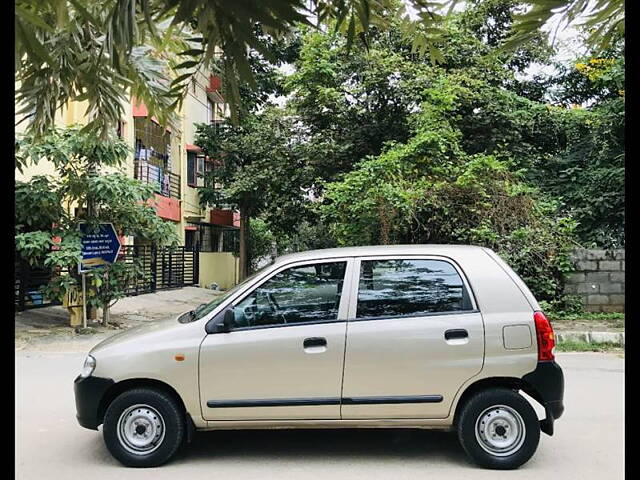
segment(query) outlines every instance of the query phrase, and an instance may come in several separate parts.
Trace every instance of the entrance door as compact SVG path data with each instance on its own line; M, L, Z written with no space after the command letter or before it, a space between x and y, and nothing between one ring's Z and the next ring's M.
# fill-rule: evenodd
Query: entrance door
M340 419L340 396L343 366L348 298L342 295L345 273L353 262L349 258L324 261L299 263L282 268L234 304L235 325L230 332L209 334L202 343L200 354L200 388L202 413L206 420L321 419Z
M359 271L357 295L351 302L348 325L341 413L343 419L388 418L445 418L455 394L462 383L482 370L484 355L484 333L483 322L461 273L452 261L441 257L421 258L414 257L400 258L370 257L358 261L354 267Z

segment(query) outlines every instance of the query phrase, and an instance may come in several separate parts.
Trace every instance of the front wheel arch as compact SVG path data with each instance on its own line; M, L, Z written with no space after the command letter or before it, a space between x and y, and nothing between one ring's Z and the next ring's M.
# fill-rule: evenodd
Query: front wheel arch
M180 407L182 412L189 420L192 424L192 421L187 413L185 405L181 397L173 387L163 381L145 378L136 378L134 379L126 379L112 385L105 393L99 404L97 415L98 425L103 423L105 414L108 407L114 399L124 392L136 388L153 388L162 390L171 395Z

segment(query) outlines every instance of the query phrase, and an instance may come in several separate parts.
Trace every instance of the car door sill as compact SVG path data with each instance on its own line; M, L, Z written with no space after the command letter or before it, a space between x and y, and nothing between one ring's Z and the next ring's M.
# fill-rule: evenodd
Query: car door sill
M366 419L309 419L287 420L278 419L270 420L223 420L207 421L207 427L197 430L228 430L251 429L308 429L331 428L409 428L432 429L449 429L452 425L452 417L444 418L422 418Z

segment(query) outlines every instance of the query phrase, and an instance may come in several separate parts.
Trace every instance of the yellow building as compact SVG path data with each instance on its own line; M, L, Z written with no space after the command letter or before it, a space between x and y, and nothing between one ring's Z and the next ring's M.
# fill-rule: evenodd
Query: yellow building
M207 287L214 283L225 290L238 282L238 262L231 252L235 250L237 242L237 223L231 210L202 208L199 203L198 188L203 186L203 173L213 165L195 144L195 123L221 122L228 114L228 107L220 93L220 77L199 73L194 76L178 115L179 121L177 127L164 129L150 116L145 105L134 98L124 106L123 116L118 126L118 135L132 147L133 153L118 170L145 183L153 184L155 188L155 207L157 215L173 223L182 245L189 250L197 248L199 252L199 286ZM66 108L58 112L55 122L60 127L86 123L86 102L71 102ZM55 175L55 170L50 162L44 160L33 166L29 166L23 173L16 171L16 180L27 180L36 175ZM126 245L141 245L138 239L129 237L123 240ZM18 134L25 127L22 123L16 129Z

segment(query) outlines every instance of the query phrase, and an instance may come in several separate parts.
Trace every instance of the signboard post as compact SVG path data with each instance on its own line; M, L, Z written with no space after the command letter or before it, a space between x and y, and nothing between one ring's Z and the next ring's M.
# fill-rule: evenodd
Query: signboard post
M78 270L82 277L83 301L83 319L84 327L87 328L87 319L86 310L87 306L86 297L86 281L85 274L89 271L115 262L119 254L121 247L115 228L112 223L101 223L98 230L94 232L90 232L86 223L80 223L80 230L82 235L81 240L81 250L82 258L78 266Z
M86 277L85 273L82 273L82 279L83 301L83 328L87 329L87 310L86 303L87 305L86 298Z

